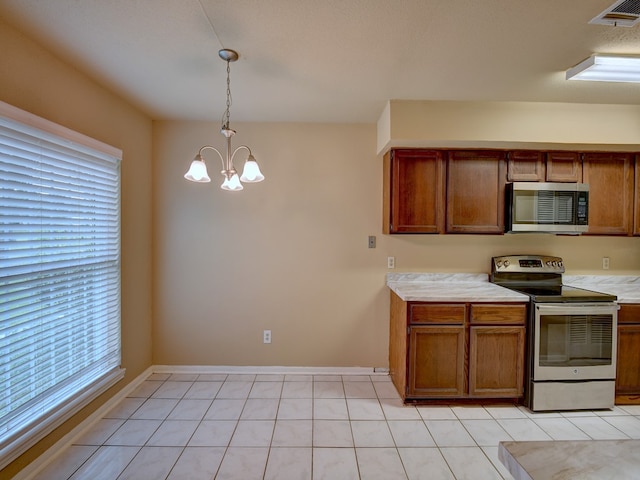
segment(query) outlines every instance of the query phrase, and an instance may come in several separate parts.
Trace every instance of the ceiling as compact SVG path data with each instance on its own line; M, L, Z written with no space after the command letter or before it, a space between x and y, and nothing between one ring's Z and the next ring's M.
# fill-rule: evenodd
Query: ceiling
M232 121L327 122L376 122L388 99L561 102L640 104L640 84L565 81L564 72L593 53L640 54L640 27L615 27L587 23L612 4L613 0L141 0L0 0L0 17L156 119L220 120L225 107L226 65L216 54L221 47L238 50L241 59L231 65Z

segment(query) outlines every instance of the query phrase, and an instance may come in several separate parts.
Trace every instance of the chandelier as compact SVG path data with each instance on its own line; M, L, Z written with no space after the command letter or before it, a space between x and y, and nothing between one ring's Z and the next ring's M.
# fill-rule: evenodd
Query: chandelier
M234 62L240 57L236 51L228 49L221 49L218 53L221 59L227 62L227 76L226 109L223 115L220 133L226 138L227 147L225 157L221 154L219 150L210 145L202 146L192 162L188 172L183 176L188 180L200 183L207 183L211 181L202 155L205 150L212 150L217 153L222 163L222 173L224 180L221 186L222 190L236 191L244 190L242 183L256 183L265 179L248 145L241 145L232 151L231 139L237 132L230 128L230 112L231 100L230 77L230 62ZM239 177L233 163L236 153L241 150L246 150L248 154L244 167L242 175Z

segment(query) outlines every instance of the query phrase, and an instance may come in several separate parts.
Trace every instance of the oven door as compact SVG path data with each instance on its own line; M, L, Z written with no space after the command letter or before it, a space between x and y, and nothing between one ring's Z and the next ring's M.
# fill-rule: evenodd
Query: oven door
M618 305L614 302L601 302L585 304L556 303L534 304L534 320L533 331L534 335L533 352L533 381L564 380L584 380L615 379L617 335L617 315Z

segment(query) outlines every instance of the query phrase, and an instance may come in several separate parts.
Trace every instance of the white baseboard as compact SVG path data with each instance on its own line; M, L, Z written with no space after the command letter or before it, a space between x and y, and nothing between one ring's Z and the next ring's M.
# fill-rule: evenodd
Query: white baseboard
M154 373L180 373L203 374L301 374L324 375L388 375L388 369L378 369L370 367L303 367L281 366L221 366L177 365L156 365L152 367Z
M297 374L320 375L378 375L383 376L388 375L388 369L365 367L297 367L275 366L215 366L181 365L177 366L167 365L154 365L147 369L118 392L40 456L16 475L13 480L29 480L41 471L68 447L84 434L97 422L132 392L153 373L228 374Z

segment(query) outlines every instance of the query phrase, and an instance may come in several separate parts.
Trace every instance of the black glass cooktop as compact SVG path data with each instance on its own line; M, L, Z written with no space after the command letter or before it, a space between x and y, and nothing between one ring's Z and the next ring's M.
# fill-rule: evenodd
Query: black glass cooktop
M529 295L533 301L538 302L550 303L555 302L559 303L570 302L609 302L616 301L617 297L614 295L593 291L565 285L558 285L542 286L539 285L535 286L508 286L514 290Z

